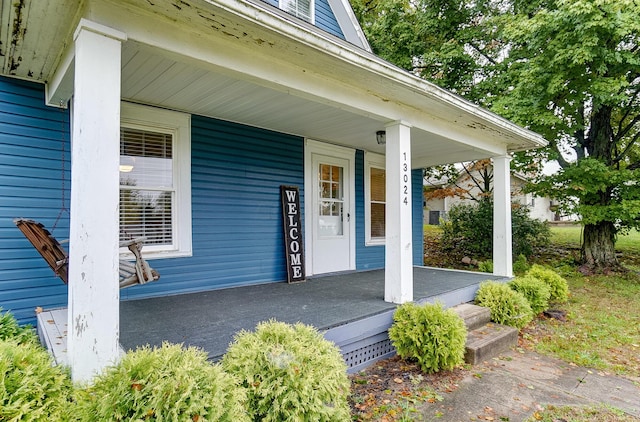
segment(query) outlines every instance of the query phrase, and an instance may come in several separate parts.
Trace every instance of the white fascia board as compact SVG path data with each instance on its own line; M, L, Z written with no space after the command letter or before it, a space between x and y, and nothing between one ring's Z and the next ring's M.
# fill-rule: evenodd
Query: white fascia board
M45 85L45 99L47 105L62 108L66 108L69 101L73 95L74 85L74 76L75 72L74 53L73 45L69 45L65 50L61 60L49 82Z
M328 0L330 6L347 41L369 52L373 52L350 4L347 0Z

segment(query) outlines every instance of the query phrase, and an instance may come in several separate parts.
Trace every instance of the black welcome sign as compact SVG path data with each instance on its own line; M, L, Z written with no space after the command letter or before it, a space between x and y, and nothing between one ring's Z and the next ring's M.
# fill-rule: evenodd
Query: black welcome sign
M305 276L302 229L301 224L301 215L299 195L299 190L297 186L290 186L280 185L283 216L284 236L286 252L287 280L289 283L293 283L305 281Z

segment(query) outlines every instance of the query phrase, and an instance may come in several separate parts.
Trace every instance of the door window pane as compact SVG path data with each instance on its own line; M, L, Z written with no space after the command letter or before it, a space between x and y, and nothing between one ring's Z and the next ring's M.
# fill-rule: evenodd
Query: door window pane
M343 167L335 166L324 164L320 164L318 169L319 183L319 196L318 200L319 206L318 215L318 232L320 236L339 236L343 235Z

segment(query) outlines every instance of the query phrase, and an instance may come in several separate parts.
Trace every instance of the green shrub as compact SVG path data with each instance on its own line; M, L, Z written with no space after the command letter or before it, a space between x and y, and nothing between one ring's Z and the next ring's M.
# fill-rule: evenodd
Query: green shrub
M493 281L486 281L480 284L475 300L477 305L487 307L491 310L491 318L494 322L515 327L520 329L527 325L533 318L533 312L526 298L521 294L513 290L506 284Z
M522 294L527 300L535 316L536 315L548 309L551 292L549 286L542 281L529 275L514 278L508 285L514 290Z
M0 340L0 421L57 421L66 420L65 413L68 407L72 386L69 375L61 368L53 365L52 359L45 349L39 345L31 342L20 344L15 340Z
M549 286L551 294L550 299L551 302L556 302L563 303L568 300L569 290L567 281L553 270L537 264L534 264L526 274L541 280Z
M448 221L443 226L442 245L446 249L455 251L461 255L475 256L481 258L491 258L493 249L493 202L490 198L486 198L473 205L461 204L453 206L448 215ZM536 248L548 245L550 241L550 230L547 224L538 220L530 218L528 207L513 203L512 208L512 226L513 252L515 256L523 255L527 258L531 256Z
M464 356L467 331L463 320L451 309L445 310L442 304L433 304L419 305L412 303L405 303L396 309L393 318L394 322L389 330L389 336L400 357L404 358L415 359L423 371L429 373L451 369L464 362Z
M513 263L513 270L514 274L521 275L525 273L529 268L529 264L528 264L526 256L524 254L520 254L515 260Z
M0 340L7 340L14 339L19 343L38 343L37 335L31 326L20 326L15 318L9 311L0 314ZM0 306L0 312L3 310Z
M246 389L249 402L249 410L254 421L350 421L350 409L347 401L350 385L346 372L346 365L338 348L332 343L326 340L312 327L299 323L292 325L272 320L259 323L254 332L242 331L237 333L222 361L223 367L230 373L237 375Z
M77 405L75 411L76 421L140 421L144 420L161 421L249 421L244 404L244 390L237 386L237 380L223 371L220 365L208 362L206 353L194 347L185 349L180 345L165 343L159 348L144 347L128 353L115 365L108 368L94 380L94 385L76 393Z
M485 261L479 262L478 267L479 271L489 273L493 273L493 261L491 260L487 260Z

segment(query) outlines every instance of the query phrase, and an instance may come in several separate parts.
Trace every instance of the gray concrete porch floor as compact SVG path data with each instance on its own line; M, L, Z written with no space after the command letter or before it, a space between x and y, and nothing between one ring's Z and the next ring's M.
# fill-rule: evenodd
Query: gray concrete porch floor
M305 282L296 284L274 283L155 298L122 302L120 308L120 343L126 351L144 345L159 346L165 341L203 348L213 359L224 354L235 333L241 330L253 330L258 322L273 319L290 323L301 322L313 326L322 331L394 309L396 305L384 302L384 269L361 272L353 272L312 278ZM472 289L484 280L501 278L485 273L476 273L414 266L414 301L422 301L462 289Z

